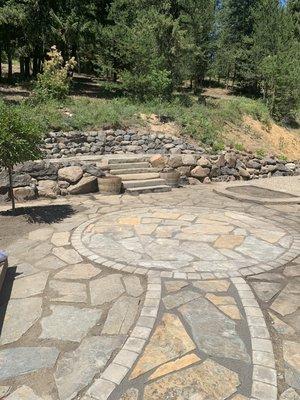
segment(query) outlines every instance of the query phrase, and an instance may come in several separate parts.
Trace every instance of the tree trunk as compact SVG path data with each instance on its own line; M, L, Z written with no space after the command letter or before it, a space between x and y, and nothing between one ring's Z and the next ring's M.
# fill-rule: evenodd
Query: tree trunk
M9 189L11 201L12 207L12 213L15 214L15 200L13 192L13 185L12 174L12 170L13 170L11 166L8 167L9 183Z
M7 52L8 64L8 80L11 81L13 76L13 72L12 59L12 54L10 50Z
M25 73L24 62L24 57L20 57L19 59L20 69L20 75L23 80L25 76L24 71Z
M24 62L24 76L26 79L30 78L30 57L25 57Z
M38 73L38 60L36 56L33 57L33 61L32 72L33 76L36 76Z
M2 49L0 45L0 81L2 78Z

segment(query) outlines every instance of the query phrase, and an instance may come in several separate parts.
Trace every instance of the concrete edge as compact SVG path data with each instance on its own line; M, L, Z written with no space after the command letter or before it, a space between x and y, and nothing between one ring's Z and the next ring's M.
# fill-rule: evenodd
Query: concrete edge
M241 201L251 202L259 204L300 204L300 197L293 197L285 199L258 198L256 197L238 194L230 191L225 188L214 188L213 191L218 194L221 195L228 197L228 198L236 200Z

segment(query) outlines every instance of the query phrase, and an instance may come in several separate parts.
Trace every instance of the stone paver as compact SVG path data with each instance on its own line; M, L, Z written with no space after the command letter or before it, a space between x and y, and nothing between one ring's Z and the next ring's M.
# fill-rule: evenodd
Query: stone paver
M57 348L53 347L17 347L15 348L7 348L0 351L0 380L12 378L42 369L53 367L57 359L59 352Z
M42 298L38 297L32 297L34 298L18 299L13 299L9 302L5 311L5 316L2 330L0 340L0 345L14 342L22 337L34 324L41 317L42 311ZM1 306L2 310L6 306Z
M76 308L73 306L67 306L53 305L49 307L53 313L49 316L42 318L41 323L42 331L39 338L46 339L53 339L79 342L96 323L101 317L102 313L100 310L84 308Z
M81 195L44 201L44 206L65 204L81 211L52 224L40 225L8 246L12 278L7 287L7 293L0 298L0 308L4 317L0 341L0 397L6 396L10 400L148 400L197 400L277 400L277 392L281 400L298 400L299 385L300 265L299 205L261 205L234 201L214 194L208 184L165 193L124 196Z
M94 336L92 337L85 338L76 350L72 352L67 352L58 362L55 374L55 379L59 394L61 400L66 400L75 397L81 389L89 385L92 381L95 375L101 371L109 359L113 351L122 344L122 336L110 337Z

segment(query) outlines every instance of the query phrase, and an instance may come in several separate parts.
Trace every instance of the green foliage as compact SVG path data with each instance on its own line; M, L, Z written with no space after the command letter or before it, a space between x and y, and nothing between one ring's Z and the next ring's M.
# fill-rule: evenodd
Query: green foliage
M6 168L11 168L17 163L38 159L42 156L39 146L41 143L41 139L40 128L35 119L27 112L22 108L15 106L10 106L1 101L0 104L0 166Z
M170 77L170 73L165 70L161 71L157 70L152 70L146 75L138 75L134 74L129 71L125 71L122 75L123 86L128 93L139 99L146 100L144 99L162 98L166 98L170 96L172 91L172 81Z
M52 46L50 52L48 52L49 59L45 61L43 73L38 75L38 78L35 87L34 92L38 100L43 100L51 98L56 99L64 99L69 92L70 84L70 79L68 75L69 70L74 70L76 63L73 57L64 65L64 61L61 52L57 51L56 46Z
M261 149L257 149L256 152L257 157L262 158L266 156L266 152L265 150L260 148Z

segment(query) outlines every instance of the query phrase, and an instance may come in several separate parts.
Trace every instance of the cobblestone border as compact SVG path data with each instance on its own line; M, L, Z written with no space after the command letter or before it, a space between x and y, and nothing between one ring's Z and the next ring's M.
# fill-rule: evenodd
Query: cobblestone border
M106 368L98 379L97 378L80 400L107 400L112 393L130 371L136 361L141 354L146 343L149 338L155 323L158 313L161 297L161 277L153 275L148 278L146 294L142 310L134 328L128 338L111 363Z
M240 278L232 278L231 281L237 290L246 314L247 322L250 333L252 350L252 363L253 367L251 400L277 400L277 375L275 365L275 361L272 343L268 329L261 309L250 287L243 278L239 277Z
M222 195L234 200L250 202L260 204L270 204L274 205L278 204L300 204L300 197L292 196L294 197L277 199L265 198L260 198L252 196L244 195L229 191L227 188L214 188L213 191L218 194Z
M259 263L254 266L244 267L238 270L234 271L206 272L188 272L157 270L148 268L136 267L131 265L110 260L108 260L96 254L90 250L82 243L81 236L87 226L99 220L100 216L98 216L81 224L76 228L71 237L71 244L81 255L98 264L103 265L112 269L129 273L137 274L146 276L150 276L157 272L161 278L169 278L189 280L219 279L253 275L263 273L282 266L289 262L298 256L300 252L300 235L296 229L289 227L283 228L293 237L293 242L288 250L284 254L273 261L265 263ZM276 222L262 217L258 218L266 220L275 226L282 225L286 223L285 218L279 217L273 217ZM156 207L144 205L145 206L136 207L137 209L146 208L150 209ZM115 211L112 213L119 213L123 210ZM199 213L199 208L195 207L190 207L198 209ZM220 211L224 211L224 209L220 209ZM105 212L100 215L107 214Z

